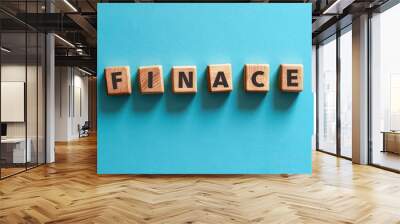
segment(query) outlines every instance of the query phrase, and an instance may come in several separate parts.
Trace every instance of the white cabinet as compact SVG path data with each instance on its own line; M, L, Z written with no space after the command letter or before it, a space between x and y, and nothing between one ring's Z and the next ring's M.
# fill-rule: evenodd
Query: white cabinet
M3 139L1 140L1 144L6 146L7 148L11 147L12 149L12 163L20 163L31 162L32 160L32 155L31 151L32 146L32 142L30 138L29 137L25 143L25 138L6 138L8 139ZM26 152L25 149L25 144L27 143Z

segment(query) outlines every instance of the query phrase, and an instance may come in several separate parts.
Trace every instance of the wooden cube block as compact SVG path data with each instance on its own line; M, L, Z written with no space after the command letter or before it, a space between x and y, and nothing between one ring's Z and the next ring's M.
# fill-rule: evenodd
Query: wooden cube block
M130 71L129 66L121 66L117 67L109 67L105 69L105 77L106 81L107 93L109 95L130 95L131 93L131 84Z
M301 92L303 89L303 65L299 64L281 64L280 73L280 89L285 92Z
M213 65L209 65L208 68L208 87L210 92L228 92L232 91L233 88L232 83L232 76L231 65L229 64L217 64Z
M244 82L245 90L249 92L265 92L269 91L269 65L267 64L247 64L245 65L244 74Z
M153 65L155 66L143 66L139 67L138 76L139 85L141 93L146 94L153 94L164 93L164 84L163 79L162 66L158 65Z
M197 79L196 66L173 66L172 70L172 74L171 78L172 82L172 88L174 93L196 93L197 91Z

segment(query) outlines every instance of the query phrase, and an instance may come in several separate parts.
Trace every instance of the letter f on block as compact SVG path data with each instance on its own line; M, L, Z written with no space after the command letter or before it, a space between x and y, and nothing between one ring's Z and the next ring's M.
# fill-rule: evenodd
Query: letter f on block
M131 87L130 70L128 66L121 66L117 67L109 67L105 69L105 74L107 89L107 94L110 95L127 95L131 94Z
M113 89L117 89L118 87L118 82L122 82L122 78L119 77L122 75L122 72L113 72L111 73L112 79L112 83Z

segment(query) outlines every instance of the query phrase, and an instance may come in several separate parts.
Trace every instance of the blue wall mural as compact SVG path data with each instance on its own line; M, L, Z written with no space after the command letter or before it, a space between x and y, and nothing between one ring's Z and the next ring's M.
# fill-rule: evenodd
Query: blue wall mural
M311 88L311 4L98 4L98 173L103 174L236 174L311 173L311 139L313 128L313 98ZM107 96L104 74L106 66L130 65L133 93L126 96ZM246 93L243 87L243 69L245 63L264 63L270 65L270 89L268 93ZM139 91L136 77L138 66L155 65L163 65L165 88L165 93L157 95L142 95ZM198 92L189 96L172 93L170 74L173 65L197 65L198 81ZM232 64L233 91L229 93L209 93L207 87L207 65L228 63ZM278 84L279 64L304 64L304 90L300 93L287 93L280 91Z

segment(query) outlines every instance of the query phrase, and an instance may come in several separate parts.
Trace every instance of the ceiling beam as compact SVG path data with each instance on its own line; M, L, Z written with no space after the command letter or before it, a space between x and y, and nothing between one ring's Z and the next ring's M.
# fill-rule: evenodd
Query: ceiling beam
M82 67L86 67L92 70L92 71L96 71L97 61L95 55L94 57L90 56L55 56L55 65L58 66L71 66Z
M80 26L87 36L91 37L86 39L88 40L86 41L91 41L90 43L89 43L91 46L95 46L96 45L95 41L97 36L97 30L89 23L87 19L80 14L75 14L68 14L67 16L72 20L79 26ZM92 41L91 40L94 40Z
M336 0L326 8L323 12L323 14L342 14L344 10L345 9L354 2L356 1L354 0Z

